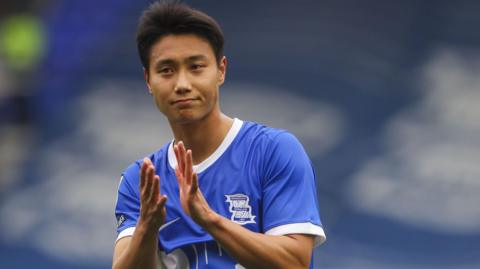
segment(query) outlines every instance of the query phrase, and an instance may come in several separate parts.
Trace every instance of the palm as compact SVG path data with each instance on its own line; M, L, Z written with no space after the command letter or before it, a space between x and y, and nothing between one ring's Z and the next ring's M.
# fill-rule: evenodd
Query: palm
M156 229L163 225L165 221L166 212L165 205L167 198L166 196L160 194L160 179L158 175L155 175L155 168L149 158L145 158L141 168L140 175L140 199L141 203L140 208L140 220L145 221L151 225Z
M179 142L179 145L174 148L178 164L175 170L179 185L180 199L182 207L186 214L192 218L197 223L202 223L207 214L210 209L201 191L198 186L198 178L197 173L193 172L192 153L190 150L186 151L182 142Z

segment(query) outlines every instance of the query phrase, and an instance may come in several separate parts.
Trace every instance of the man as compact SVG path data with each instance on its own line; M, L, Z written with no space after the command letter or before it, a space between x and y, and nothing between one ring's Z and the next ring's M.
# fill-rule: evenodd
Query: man
M137 43L147 86L158 108L167 118L174 134L174 140L166 144L158 151L128 167L121 177L116 208L118 234L113 259L113 268L300 268L312 268L312 248L325 240L316 203L314 173L307 155L296 138L287 132L228 117L221 112L219 102L219 88L225 80L227 61L223 53L223 35L217 23L207 15L182 4L157 2L151 5L141 17L137 35Z

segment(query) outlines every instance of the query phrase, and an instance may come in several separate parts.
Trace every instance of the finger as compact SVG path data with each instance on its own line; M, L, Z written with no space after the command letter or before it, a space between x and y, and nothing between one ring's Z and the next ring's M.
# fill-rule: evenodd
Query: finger
M177 163L177 167L181 166L180 165L180 157L178 145L175 145L174 147L174 151Z
M151 196L150 198L153 203L156 203L158 199L159 193L159 176L157 175L156 174L153 178L152 190L151 191Z
M175 170L176 177L179 185L179 187L181 190L184 186L183 176L180 172L178 166L177 166Z
M179 150L180 162L180 166L179 164L180 170L183 174L184 173L185 165L185 147L182 141L180 141L178 146Z
M165 195L161 195L158 199L157 207L157 211L159 209L163 209L161 208L165 207L165 205L167 200L167 196Z
M198 177L196 173L193 173L192 180L192 182L190 190L190 194L195 194L198 189Z
M140 171L140 192L143 192L143 190L145 186L146 169L148 168L147 159L149 158L144 158Z
M155 189L154 187L155 181L154 179L155 171L153 167L154 166L150 166L147 172L148 180L150 184L149 183L149 188L147 191L148 197L148 201L151 201L153 196L153 193Z
M147 169L146 173L145 180L146 181L144 191L142 195L143 195L143 198L145 201L149 201L150 199L151 192L153 181L152 171L153 169L150 165Z
M176 171L175 169L177 179L179 186L179 194L181 200L183 196L186 192L185 189L186 187L184 183L183 175L182 175L177 167Z
M186 180L186 184L189 185L191 185L192 179L191 180L192 174L192 154L191 150L188 150L186 154L186 163L185 167L184 174Z
M149 186L150 183L149 182L148 174L149 166L148 162L145 162L145 166L141 168L143 168L143 169L141 173L141 181L143 181L143 185L141 189L140 195L141 201L143 201L144 202L147 198ZM142 185L142 182L141 183Z
M152 202L152 203L156 203L158 198L159 190L159 185L158 178L155 174L152 179L152 188L150 192L150 198Z
M177 144L177 151L178 155L177 162L178 160L178 165L180 173L184 175L185 163L185 158L184 149L185 149L184 145L182 141L180 141L178 146Z

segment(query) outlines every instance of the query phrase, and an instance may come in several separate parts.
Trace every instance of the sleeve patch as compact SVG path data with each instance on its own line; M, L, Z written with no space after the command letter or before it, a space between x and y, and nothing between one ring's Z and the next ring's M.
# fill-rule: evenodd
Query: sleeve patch
M121 226L124 222L126 219L126 217L122 214L118 216L117 219L117 228Z

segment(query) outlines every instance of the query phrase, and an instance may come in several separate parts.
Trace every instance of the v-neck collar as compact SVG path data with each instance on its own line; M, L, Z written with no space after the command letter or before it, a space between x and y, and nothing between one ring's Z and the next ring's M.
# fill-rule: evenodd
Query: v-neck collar
M197 173L201 173L213 164L216 160L222 156L222 155L231 144L239 132L243 124L243 121L238 119L239 118L234 118L234 121L230 129L226 135L222 142L214 152L207 158L199 164L193 166L193 170ZM175 154L173 148L173 144L174 140L172 140L169 145L168 150L168 161L173 170L177 166L177 162Z

